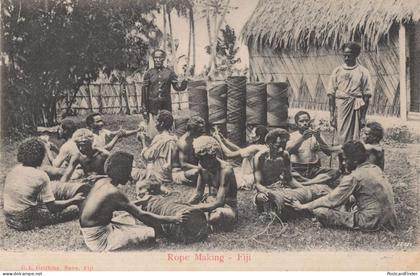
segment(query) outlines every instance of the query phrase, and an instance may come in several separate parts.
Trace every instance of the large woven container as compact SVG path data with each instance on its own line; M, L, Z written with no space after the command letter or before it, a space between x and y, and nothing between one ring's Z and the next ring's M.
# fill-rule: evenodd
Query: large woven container
M228 77L227 82L227 136L231 141L240 146L244 145L246 141L246 77L238 76L233 77Z
M247 83L246 92L246 123L248 126L263 125L267 125L267 85L264 83Z
M267 84L267 123L269 127L275 127L288 128L288 105L289 107L288 98L288 84L285 82L273 82Z
M202 80L197 80L195 81L190 81L188 84L188 89L189 105L190 115L193 116L197 115L201 117L207 122L208 122L208 103L207 92L206 81Z
M180 111L174 112L174 133L178 136L182 136L186 131L187 123L190 117L191 116L189 111L187 110L184 110Z
M217 80L213 81L209 81L207 84L208 94L209 119L209 123L210 127L217 126L221 130L224 135L226 135L227 103L227 83L223 80Z
M178 203L179 197L176 195L172 195L167 197L157 196L153 196L148 201L145 207L145 210L163 216L172 216L187 211L191 211L189 219L181 224L166 224L162 225L162 231L165 237L172 241L179 242L190 243L200 241L207 238L208 232L207 221L204 212L194 209L192 212L192 207L183 203Z

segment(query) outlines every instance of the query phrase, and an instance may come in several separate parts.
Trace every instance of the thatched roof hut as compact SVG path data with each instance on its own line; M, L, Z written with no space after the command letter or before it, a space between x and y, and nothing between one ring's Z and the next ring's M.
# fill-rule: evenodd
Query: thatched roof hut
M251 80L268 81L289 81L292 106L302 108L327 109L327 99L325 93L329 76L334 68L343 62L339 48L349 40L359 41L364 49L358 61L369 69L375 82L375 94L371 112L398 117L400 113L400 99L410 99L414 106L413 111L420 112L420 82L412 81L403 85L399 82L403 76L408 82L413 71L420 75L420 68L414 60L420 61L420 4L416 0L260 0L256 9L243 28L241 36L249 48ZM412 69L402 73L402 59L407 62L407 57L414 58L406 64ZM410 94L409 87L418 92L404 98L399 92Z

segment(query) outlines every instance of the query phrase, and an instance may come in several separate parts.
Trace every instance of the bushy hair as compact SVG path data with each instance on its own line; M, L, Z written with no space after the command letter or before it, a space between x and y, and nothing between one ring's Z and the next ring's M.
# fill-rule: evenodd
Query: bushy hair
M63 131L66 135L67 137L65 138L70 138L77 129L76 123L73 120L69 119L63 119L61 123L61 128L62 126Z
M383 138L384 134L384 130L381 124L377 122L370 122L366 124L367 125L365 126L371 130L372 139L374 143L379 143Z
M266 136L265 138L265 142L268 144L274 144L278 137L282 138L284 137L288 139L289 139L290 135L286 130L279 128L275 128L277 129L270 130Z
M99 115L100 116L101 114L96 112L94 113L89 114L86 118L86 124L89 128L93 123L94 121L94 117Z
M310 114L306 111L301 111L303 110L299 111L295 114L294 119L296 124L298 123L299 117L302 115L306 115L304 114L308 115L309 119L311 119L311 118Z
M160 110L157 116L156 120L160 126L162 128L165 130L169 130L171 129L173 125L174 119L171 112L167 110Z
M161 52L162 53L164 58L166 58L167 55L165 51L161 49L157 49L153 51L152 56L153 57L155 57L155 55L157 52Z
M187 123L186 128L187 131L191 131L191 130L195 129L200 126L200 125L205 126L205 122L204 119L199 116L194 116L190 118Z
M216 139L210 136L204 135L194 139L193 144L194 151L197 156L210 155L216 155L221 152L221 148L220 145Z
M347 159L350 159L351 161L355 161L359 164L361 164L366 161L367 157L367 153L365 148L362 142L353 140L345 143L342 147L344 153Z
M30 138L25 140L19 145L18 150L17 157L17 161L21 163L25 166L37 167L41 166L42 163L45 156L46 152L45 144L37 138Z
M342 47L342 51L343 51L347 48L351 49L353 53L357 56L360 54L361 50L361 45L359 43L352 41L350 42L344 43Z
M72 136L72 140L76 142L88 140L93 141L94 139L94 135L92 131L86 128L80 128L75 131Z
M255 128L255 133L259 138L260 139L256 142L259 144L264 144L266 135L268 134L268 128L262 125L257 125L253 127Z
M105 162L104 166L104 170L107 175L114 181L119 184L125 184L129 179L131 174L133 161L134 158L132 154L126 152L120 151L116 151L109 156Z

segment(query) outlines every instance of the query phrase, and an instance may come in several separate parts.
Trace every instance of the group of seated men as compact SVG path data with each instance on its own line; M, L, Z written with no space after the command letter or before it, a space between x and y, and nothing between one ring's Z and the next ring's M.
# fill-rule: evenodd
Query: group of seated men
M95 113L86 118L87 128L77 129L75 123L67 119L62 122L59 132L66 141L61 147L56 157L51 154L52 147L48 139L32 138L25 140L18 148L17 159L19 163L7 175L3 192L6 223L9 227L19 230L25 230L52 223L51 217L73 204L77 206L81 232L88 248L94 251L106 251L135 246L144 246L157 237L156 227L162 224L181 223L189 218L189 211L171 216L164 216L145 211L130 200L117 186L134 181L138 200L150 193L150 182L158 183L158 193L165 194L177 189L178 183L196 188L187 204L206 213L209 227L215 231L232 231L238 221L237 189L255 189L254 203L259 213L272 214L282 219L291 216L311 215L324 225L364 230L378 230L385 227L394 228L396 223L392 187L383 174L384 162L384 153L379 143L383 136L383 130L379 123L370 123L363 129L360 141L350 141L342 145L328 146L318 129L312 129L310 114L302 110L295 115L295 122L298 130L292 133L280 128L269 130L263 126L255 126L249 136L251 144L242 149L227 139L215 128L211 136L206 134L206 122L196 115L188 120L186 133L179 138L172 133L174 120L170 111L161 110L156 118L156 128L158 132L154 137L148 137L146 128L142 126L133 130L120 130L113 132L103 129L104 123L100 114ZM120 151L109 153L120 138L136 134L141 146L141 159L145 166L144 170L133 169L133 154ZM339 170L322 167L319 152L329 155L333 153L341 154L344 158L344 169ZM234 169L224 158L243 157L243 162L239 170Z

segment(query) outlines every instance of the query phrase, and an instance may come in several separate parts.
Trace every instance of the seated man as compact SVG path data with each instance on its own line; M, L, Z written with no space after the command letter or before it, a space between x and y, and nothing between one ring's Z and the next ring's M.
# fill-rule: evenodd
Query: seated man
M259 152L254 158L254 164L255 170L254 174L255 178L255 187L257 191L254 201L257 207L257 212L270 212L272 208L272 203L268 195L269 191L286 187L293 188L297 188L304 187L292 178L291 171L290 158L288 152L284 151L287 142L289 138L289 133L283 129L272 129L266 136L265 140L269 150Z
M264 126L260 125L256 125L252 130L249 138L251 145L244 148L239 147L221 135L216 128L213 135L220 144L224 154L228 158L232 158L239 157L243 158L241 167L237 174L235 171L235 175L238 185L238 189L242 189L247 190L254 186L254 174L253 159L256 154L260 151L268 151L268 148L265 144L265 137L268 133L268 129Z
M61 179L61 181L69 181L74 171L79 163L82 168L85 176L94 175L104 175L104 164L109 155L108 151L98 148L93 147L94 138L94 134L88 129L82 128L74 132L72 139L77 145L78 151L72 153L68 166L66 170Z
M202 135L205 131L205 122L202 118L198 116L194 116L188 120L187 125L187 129L186 133L182 135L179 139L177 143L177 156L178 154L180 168L174 168L172 174L173 181L177 184L187 184L191 185L195 187L198 175L200 173L200 169L198 166L198 161L194 153L193 148L193 140L198 137Z
M173 216L161 216L143 211L128 199L126 195L117 188L118 185L124 185L129 180L132 168L133 159L133 155L123 152L115 152L109 156L105 164L105 168L106 176L96 181L85 201L81 206L80 225L83 238L88 248L93 251L110 251L135 247L144 247L146 244L155 239L155 231L153 227L158 228L163 224L172 223L182 223L189 215L184 213ZM128 217L123 215L113 218L113 213L117 211L124 211L131 215ZM135 219L140 221L149 226L141 225L137 225Z
M321 163L319 155L319 151L321 151L328 156L333 152L326 143L319 130L315 130L311 129L311 119L309 113L305 111L298 111L295 116L295 120L298 130L290 134L290 138L286 146L286 150L289 152L293 171L295 171L305 178L306 178L310 181L301 181L301 185L309 185L319 183L323 183L331 185L333 181L337 180L340 175L339 170L325 168L321 167Z
M198 177L196 190L189 203L198 209L208 213L208 221L214 230L231 231L233 229L238 217L237 212L237 186L236 181L232 167L227 163L217 157L221 150L219 143L213 138L209 136L201 136L194 140L193 145L194 150L199 162L200 167L204 169ZM208 185L208 195L204 195L206 185Z
M148 179L153 175L159 183L164 186L173 182L172 177L172 170L176 165L178 159L177 152L177 137L170 133L174 120L171 112L164 110L160 110L156 118L156 126L158 133L153 139L149 145L147 145L145 132L141 132L138 136L141 142L143 148L141 154L142 159L146 162L146 171L145 175L136 185L137 189L141 183L138 183Z
M38 127L37 130L42 133L48 133L48 135L41 135L39 138L44 144L46 148L46 154L42 164L41 169L45 171L52 180L60 179L64 173L65 169L59 166L55 166L55 161L57 153L60 154L58 148L50 139L50 135L52 135L59 139L64 138L66 141L76 129L76 125L72 120L68 119L64 119L61 124L50 128Z
M395 228L396 224L396 217L394 203L393 190L380 168L367 162L367 153L363 144L358 141L349 141L343 145L343 156L345 161L346 169L352 173L344 176L337 187L332 192L327 195L305 204L295 200L291 200L289 204L297 210L310 210L324 226L332 226L358 230L378 230L384 227ZM352 194L355 198L357 207L355 211L348 212L337 209L349 200L348 199Z
M104 124L101 114L97 113L94 113L87 116L86 121L87 128L93 132L94 136L94 146L98 148L102 148L108 151L112 150L115 145L120 138L129 136L137 133L140 129L131 130L129 131L121 129L117 131L111 131L103 128Z
M6 220L6 224L10 227L19 230L28 230L37 227L58 222L66 219L64 215L62 217L53 214L61 211L71 205L78 205L84 198L83 194L88 192L86 185L80 184L73 184L72 195L57 201L56 192L60 190L69 183L61 183L57 182L51 183L47 174L39 168L45 156L46 151L43 142L35 138L31 138L21 143L18 149L17 159L21 164L16 165L7 175L3 192L4 212Z
M361 141L363 142L368 155L368 162L376 165L384 171L384 150L379 143L383 138L384 134L384 130L380 124L376 122L369 122L361 131Z
M78 151L78 149L74 141L71 139L73 134L77 129L76 125L73 121L69 119L62 120L62 122L58 130L58 136L66 141L64 143L60 148L58 154L55 158L52 163L54 167L66 167L70 159L71 155Z

